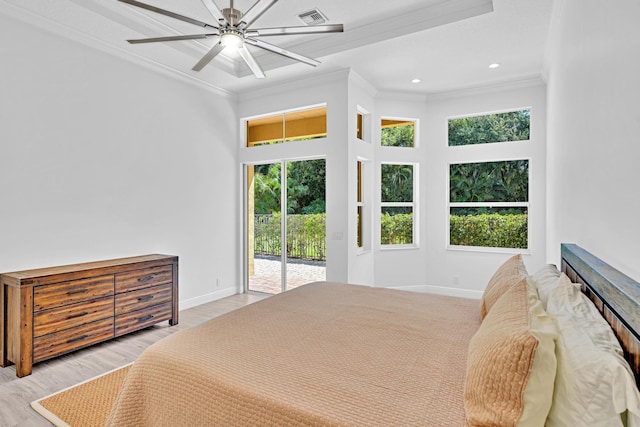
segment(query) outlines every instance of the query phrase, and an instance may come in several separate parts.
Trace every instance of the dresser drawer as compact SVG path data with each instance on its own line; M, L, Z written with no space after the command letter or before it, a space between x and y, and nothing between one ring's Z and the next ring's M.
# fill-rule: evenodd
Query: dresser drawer
M33 336L37 337L103 319L109 317L113 317L114 309L114 296L110 296L87 302L82 302L64 306L54 309L39 312L34 314L33 325Z
M52 285L38 286L34 288L34 311L41 311L77 302L90 300L114 294L114 275L101 276L70 281Z
M167 265L165 266L153 267L137 270L119 273L115 277L115 287L117 293L126 292L166 283L171 283L173 280L173 270L172 265Z
M172 302L162 304L153 306L146 309L134 311L116 316L115 331L115 335L118 336L140 329L147 327L164 320L169 320L172 316Z
M33 352L33 363L37 362L93 344L112 338L114 335L114 322L113 317L105 319L62 331L35 338Z
M144 309L151 306L161 304L172 301L172 283L167 283L167 284L146 288L135 291L119 294L115 298L115 314L118 315L138 310Z

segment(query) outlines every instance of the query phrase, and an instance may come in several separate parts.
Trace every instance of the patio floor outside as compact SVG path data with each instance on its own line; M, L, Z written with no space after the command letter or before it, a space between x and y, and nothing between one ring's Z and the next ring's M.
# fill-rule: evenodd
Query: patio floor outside
M254 274L249 279L249 290L252 291L274 294L281 292L281 260L277 257L260 257L256 256L254 259ZM313 261L302 261L295 259L289 259L287 265L287 289L292 289L307 283L317 281L324 281L326 277L326 271L325 262Z

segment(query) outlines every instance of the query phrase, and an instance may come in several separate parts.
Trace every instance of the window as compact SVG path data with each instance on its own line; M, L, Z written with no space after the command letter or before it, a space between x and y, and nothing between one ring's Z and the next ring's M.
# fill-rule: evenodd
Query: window
M449 244L455 246L488 247L528 249L529 171L529 159L518 160L450 164L449 181L450 220L449 225Z
M415 121L411 120L393 119L381 119L381 145L389 147L415 147Z
M312 108L294 111L259 118L251 119L246 121L246 129L247 147L276 144L287 142L323 138L327 136L326 106Z
M381 245L409 245L415 242L414 235L415 189L416 175L415 170L417 166L413 164L400 164L382 163L381 168Z
M356 139L366 142L371 142L371 137L370 133L371 125L371 114L365 109L358 105L356 115Z
M362 178L363 166L363 162L358 160L357 165L357 199L356 203L357 209L357 248L364 249L363 232L363 218L364 212L363 191L363 182Z
M517 110L519 111L481 115L476 116L452 119L448 120L448 146L454 146L480 144L513 141L522 141L530 139L530 109Z

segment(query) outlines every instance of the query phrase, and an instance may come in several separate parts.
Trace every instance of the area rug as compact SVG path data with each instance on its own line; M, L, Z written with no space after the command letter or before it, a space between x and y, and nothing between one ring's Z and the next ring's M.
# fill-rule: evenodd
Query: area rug
M40 414L56 426L61 427L85 427L104 426L128 371L131 365L116 369L38 400L32 402L31 406Z

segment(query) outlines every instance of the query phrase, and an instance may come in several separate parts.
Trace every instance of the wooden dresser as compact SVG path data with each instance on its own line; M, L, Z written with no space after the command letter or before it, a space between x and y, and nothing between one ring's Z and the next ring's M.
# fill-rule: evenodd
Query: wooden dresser
M12 363L16 364L16 375L22 377L32 373L32 364L147 327L165 320L171 325L178 324L178 257L165 255L146 255L141 256L0 274L0 366L5 367Z

